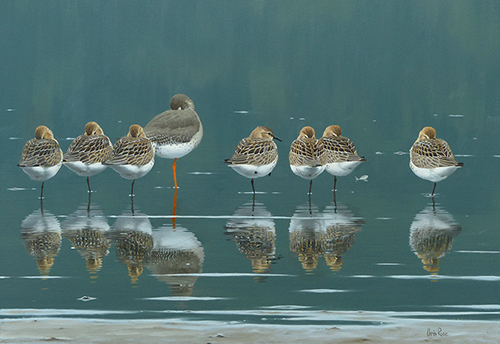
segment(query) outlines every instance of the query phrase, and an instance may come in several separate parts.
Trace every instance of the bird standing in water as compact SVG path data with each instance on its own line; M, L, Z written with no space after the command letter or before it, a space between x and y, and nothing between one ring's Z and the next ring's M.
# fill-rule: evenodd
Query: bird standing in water
M242 139L237 146L233 155L230 159L226 159L224 163L229 163L231 168L241 175L251 179L251 184L254 195L255 191L253 179L265 176L271 174L277 163L278 159L278 150L276 144L273 139L280 141L269 127L259 126L253 130L249 137Z
M88 192L91 193L89 177L98 174L108 167L103 163L108 160L111 156L113 149L110 139L104 134L102 128L95 122L89 122L86 124L84 134L79 136L73 140L63 158L63 164L78 175L87 177Z
M326 128L320 141L324 144L327 158L326 161L326 171L330 174L334 176L334 194L336 189L337 176L345 176L349 174L362 162L367 160L363 157L359 156L353 143L349 138L342 136L342 129L337 125L331 125Z
M177 190L176 165L177 159L186 155L196 148L201 141L203 136L203 128L200 119L194 109L194 103L190 98L183 94L177 94L172 97L170 104L170 109L157 115L144 127L144 131L147 137L153 142L155 149L155 153L158 157L165 158L174 159L173 167L174 185Z
M63 157L62 151L58 142L54 137L52 131L47 127L42 125L36 128L35 133L35 138L31 139L24 145L21 159L18 165L33 180L42 182L40 199L43 200L44 182L56 175L62 165Z
M129 129L128 135L121 138L117 141L113 147L112 157L103 164L108 165L117 172L124 178L129 180L133 180L131 188L131 195L133 198L133 191L135 180L146 175L152 168L154 164L154 149L152 143L145 135L142 127L134 123Z
M417 139L410 149L410 168L418 177L435 183L431 195L434 196L434 192L436 188L437 182L443 180L456 171L456 169L463 166L463 163L456 161L451 149L445 140L436 138L436 130L431 127L424 127L420 132Z
M315 138L315 132L313 128L309 126L305 126L301 130L297 139L292 142L291 148L289 154L289 161L291 169L293 173L305 179L310 180L310 185L309 194L311 194L312 188L312 180L322 173L325 169L326 158L326 154L323 143Z

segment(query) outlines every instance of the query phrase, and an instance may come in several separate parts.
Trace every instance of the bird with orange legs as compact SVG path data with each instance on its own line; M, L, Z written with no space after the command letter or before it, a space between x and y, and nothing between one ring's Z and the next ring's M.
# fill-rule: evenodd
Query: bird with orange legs
M203 136L203 129L202 124L197 114L194 109L194 103L190 98L183 94L177 94L172 97L170 104L170 109L156 116L144 127L144 131L147 137L153 142L155 149L155 155L162 158L175 159L172 167L174 178L174 184L176 190L178 187L176 173L176 165L177 159L186 155L199 145Z

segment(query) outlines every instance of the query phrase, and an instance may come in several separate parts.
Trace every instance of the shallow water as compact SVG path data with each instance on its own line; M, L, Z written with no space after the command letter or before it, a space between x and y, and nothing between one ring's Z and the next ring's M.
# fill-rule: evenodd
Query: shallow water
M53 2L45 9L33 1L28 7L15 2L4 4L10 27L20 27L16 18L38 23L40 38L21 30L19 40L9 37L8 74L3 79L2 113L1 136L2 169L0 206L3 229L0 278L2 318L59 316L84 318L214 320L269 324L333 324L378 325L380 321L359 321L358 317L331 316L337 312L368 311L414 318L484 320L498 320L499 242L497 231L500 181L496 177L498 158L498 79L491 76L497 59L489 58L455 26L456 20L471 16L471 28L495 36L499 17L491 16L480 29L474 25L474 15L448 2L433 10L448 19L435 23L432 11L413 3L391 7L389 2L378 3L380 12L367 23L362 20L373 9L336 3L347 12L330 23L318 11L306 12L296 3L283 13L284 24L268 18L273 5L242 7L217 3L205 8L201 1L189 8L197 23L220 16L203 32L167 24L168 11L179 11L186 5L176 2L152 2L139 9L133 5L120 7L90 1L91 6ZM64 167L45 186L43 205L39 201L40 186L16 167L23 146L40 123L50 126L64 151L90 120L97 120L111 139L125 135L131 123L143 124L166 107L171 95L183 91L194 100L206 133L199 147L177 163L179 190L174 191L170 160L157 158L151 173L135 182L133 204L129 182L110 169L92 178L91 204L85 180ZM294 175L287 164L288 149L303 125L314 125L319 137L326 125L339 124L367 159L350 176L339 178L334 202L332 176L324 173L313 181L312 196L308 196L309 182ZM428 197L433 185L416 177L409 169L407 151L424 125L436 126L438 136L447 140L463 167L438 185L435 199ZM254 180L257 194L252 196L250 182L222 163L257 125L269 125L278 137L279 161L271 176ZM398 29L409 37L428 34L426 26L410 21L398 22L406 15L439 31L444 42L432 38L428 44L438 57L429 56L422 46L412 50L403 38L372 35L370 24L379 33ZM324 35L336 38L315 56L304 42L319 43ZM255 43L250 27L259 35L272 35L282 46ZM331 62L327 52L339 54L334 70L317 71L316 66ZM60 10L55 24L36 10ZM410 88L403 77L422 64ZM37 56L31 61L17 58L22 48ZM96 42L91 63L80 54ZM213 54L212 35L220 35L222 47ZM121 57L112 49L125 42L131 44ZM301 65L312 79L295 69L289 74L281 70ZM379 43L387 46L387 61L380 57ZM464 2L482 12L490 6ZM400 19L387 24L383 19L391 14ZM166 30L157 37L152 34L159 26ZM376 47L370 42L364 35L379 39ZM427 94L421 90L435 88L440 92ZM442 64L443 55L449 58L446 69ZM443 86L443 74L452 79ZM132 36L129 24L139 31ZM437 66L419 61L429 59ZM188 57L180 53L189 47Z

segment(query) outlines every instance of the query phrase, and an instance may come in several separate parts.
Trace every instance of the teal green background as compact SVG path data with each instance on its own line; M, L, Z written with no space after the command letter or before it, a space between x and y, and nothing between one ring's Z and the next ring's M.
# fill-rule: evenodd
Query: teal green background
M500 182L498 178L500 113L500 2L496 1L133 1L4 1L0 2L0 151L1 157L0 204L3 233L0 245L1 309L31 309L131 311L132 315L103 315L107 317L159 318L172 316L154 311L193 310L250 310L281 305L296 305L318 310L426 311L431 316L443 307L454 306L451 318L498 319L498 313L487 308L475 315L458 314L468 306L498 305L499 255L498 216ZM253 274L251 264L224 232L228 218L252 199L250 182L227 167L222 161L230 157L239 141L259 125L269 126L283 142L278 142L280 161L270 177L255 179L257 203L262 203L275 221L276 254L268 276L262 280L244 275L197 278L192 298L219 297L224 300L152 301L144 298L173 296L170 288L146 268L136 283L132 283L126 266L117 259L113 244L96 278L91 278L84 261L65 237L50 273L58 279L24 278L39 275L34 259L28 255L21 239L21 222L39 207L40 184L31 180L17 166L24 143L33 137L36 126L44 124L51 128L64 151L89 121L97 121L112 140L126 134L131 124L146 125L151 118L168 108L171 95L185 92L194 102L204 127L203 142L191 153L178 161L177 224L192 232L204 249L203 274ZM292 174L287 159L290 144L305 124L315 127L318 138L330 124L339 124L367 161L337 183L337 201L364 221L339 271L331 271L321 257L315 270L306 272L290 248L289 229L292 217L308 200L308 182ZM408 151L423 126L433 126L465 166L438 184L436 201L462 228L439 267L440 278L433 279L409 246L410 227L416 215L429 205L432 183L419 179L410 171ZM153 231L170 224L174 196L171 160L157 158L153 170L135 183L134 207L150 217ZM88 201L86 181L63 166L56 176L45 183L44 209L63 221ZM101 209L112 229L118 215L130 209L129 182L110 169L92 178L92 204ZM325 173L313 181L312 203L321 214L332 202L333 177ZM198 318L265 321L245 315L204 315ZM86 303L76 300L86 294L97 299ZM341 292L311 293L303 290L345 290ZM368 182L354 180L366 173Z

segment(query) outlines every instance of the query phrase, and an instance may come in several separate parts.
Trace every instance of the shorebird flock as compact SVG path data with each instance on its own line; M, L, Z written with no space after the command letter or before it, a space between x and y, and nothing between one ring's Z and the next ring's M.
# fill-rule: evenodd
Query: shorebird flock
M174 159L173 165L174 187L178 188L176 172L177 159L187 155L200 144L203 136L203 127L192 100L184 94L177 94L172 97L169 110L157 115L143 128L137 124L130 125L128 134L118 139L114 145L95 121L87 123L83 134L74 139L64 155L50 128L43 125L36 127L35 136L24 145L21 159L18 165L31 179L42 182L40 198L43 198L44 182L55 176L63 164L78 175L86 177L89 194L91 192L90 177L103 171L109 166L124 178L132 181L131 190L132 197L135 180L144 176L152 169L155 157ZM336 190L337 177L350 175L360 163L367 161L364 157L359 156L353 142L342 134L341 128L337 125L330 125L325 129L321 138L317 139L313 128L309 126L302 127L298 136L291 144L289 155L289 162L292 172L298 176L309 181L309 196L312 191L312 181L325 170L334 177L334 195ZM241 175L251 179L252 190L255 196L254 179L270 175L278 161L278 148L274 140L281 141L269 127L259 126L251 132L250 136L242 139L237 145L233 155L224 161L234 170ZM423 127L410 150L410 168L418 177L435 183L431 195L433 196L438 182L443 180L464 164L455 160L453 153L447 142L436 137L436 130L431 127Z

